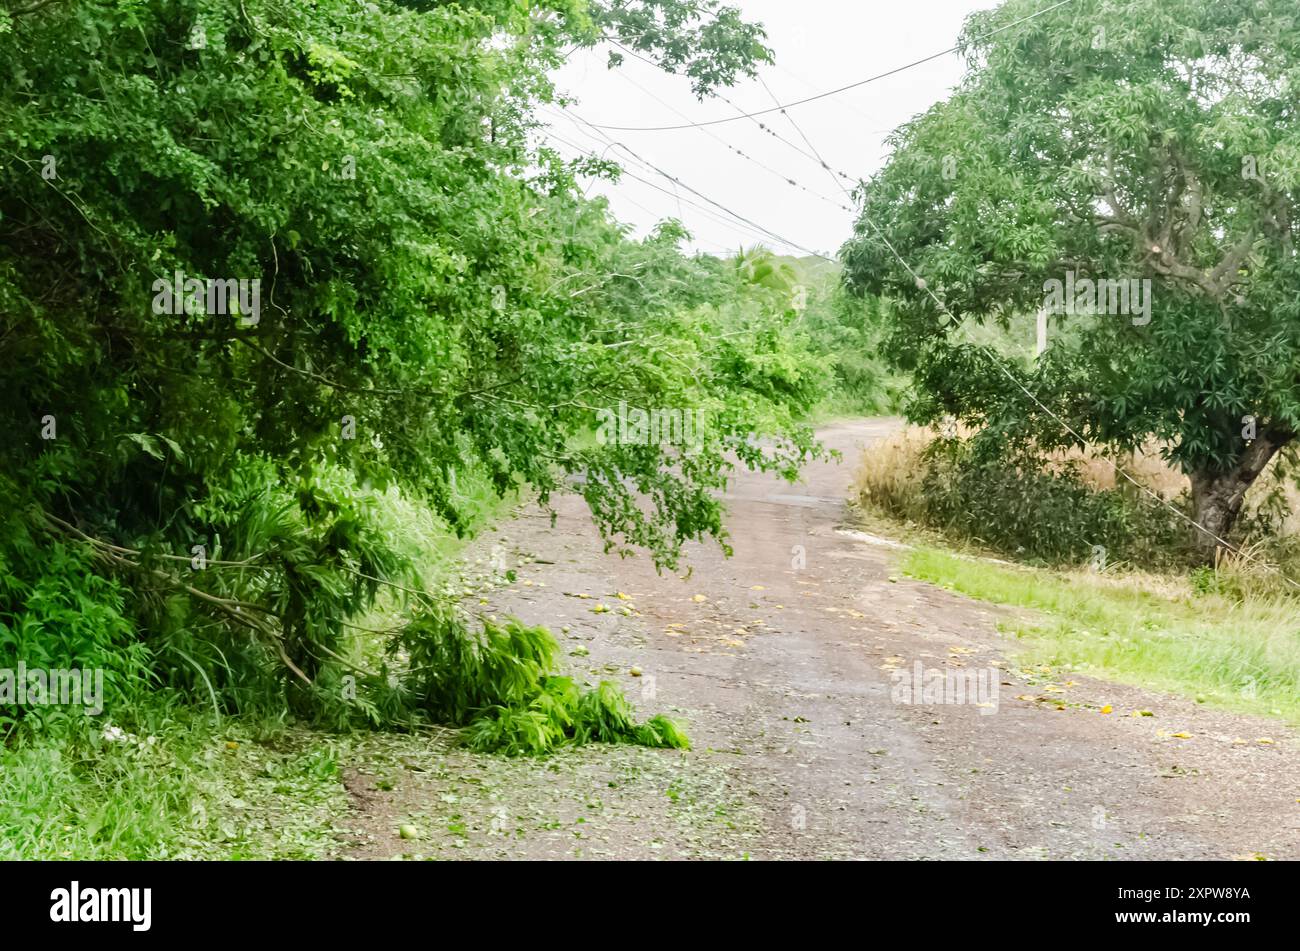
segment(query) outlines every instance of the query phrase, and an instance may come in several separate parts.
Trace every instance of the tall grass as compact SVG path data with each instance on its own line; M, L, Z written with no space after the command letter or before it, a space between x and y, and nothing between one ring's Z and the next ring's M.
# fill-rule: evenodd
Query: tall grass
M267 859L311 859L326 855L335 844L333 826L347 809L347 796L339 783L336 754L321 737L264 723L226 721L219 730L207 719L182 708L154 723L127 729L97 720L55 742L46 737L14 737L0 751L0 859L154 860L230 858Z

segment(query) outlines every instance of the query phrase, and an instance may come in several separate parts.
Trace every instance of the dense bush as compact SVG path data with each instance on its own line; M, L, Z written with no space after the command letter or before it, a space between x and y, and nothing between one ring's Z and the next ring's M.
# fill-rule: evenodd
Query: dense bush
M1005 444L992 448L978 438L920 439L913 435L884 448L882 459L870 460L876 449L867 449L868 461L859 472L857 492L864 505L891 517L907 519L938 529L954 537L1028 561L1051 564L1111 564L1126 562L1137 568L1152 569L1180 564L1190 556L1189 528L1176 512L1140 491L1122 488L1098 489L1082 479L1077 461L1051 464L1030 455L1008 455Z

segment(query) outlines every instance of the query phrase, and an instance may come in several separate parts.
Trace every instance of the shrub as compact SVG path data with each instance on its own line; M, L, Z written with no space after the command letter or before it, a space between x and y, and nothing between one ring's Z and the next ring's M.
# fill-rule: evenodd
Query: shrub
M1100 545L1107 563L1126 561L1149 568L1176 563L1187 553L1188 527L1176 513L1144 493L1117 488L1096 490L1085 482L1080 461L1058 457L1050 462L1029 457L1007 458L979 443L979 437L938 439L912 429L879 450L870 449L858 473L857 492L863 504L891 517L909 519L968 541L1030 561L1075 564L1091 561Z

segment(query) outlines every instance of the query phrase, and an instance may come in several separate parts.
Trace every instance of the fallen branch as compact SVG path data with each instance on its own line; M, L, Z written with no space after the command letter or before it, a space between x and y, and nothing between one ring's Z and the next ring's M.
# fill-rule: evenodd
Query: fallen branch
M232 620L261 634L273 643L284 665L308 686L313 682L293 661L286 651L282 634L274 629L265 619L246 612L253 612L275 618L274 612L260 605L212 594L182 581L161 570L148 567L132 559L139 556L141 552L121 547L89 535L72 524L47 513L43 513L47 522L53 527L69 533L92 546L98 556L115 565L141 571L212 606Z

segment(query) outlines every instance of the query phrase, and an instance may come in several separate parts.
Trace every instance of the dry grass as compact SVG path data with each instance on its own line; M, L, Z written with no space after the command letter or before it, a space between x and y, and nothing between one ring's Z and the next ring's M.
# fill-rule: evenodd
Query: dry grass
M1048 471L1062 472L1072 468L1084 485L1098 491L1106 491L1132 485L1117 470L1117 466L1144 487L1166 500L1173 500L1190 489L1190 482L1183 473L1168 464L1162 456L1160 444L1151 443L1137 451L1126 453L1109 453L1093 447L1082 449L1073 448L1052 453L1047 457Z
M922 455L939 434L932 428L909 426L901 432L866 449L856 473L853 489L855 496L887 511L913 516L921 511L919 498L924 471ZM1046 457L1046 470L1060 474L1072 468L1084 485L1099 492L1131 484L1116 472L1115 463L1119 465L1141 485L1170 501L1189 489L1187 477L1162 459L1159 445L1153 444L1141 451L1116 455L1093 448L1055 451ZM975 431L957 426L956 433L962 439L969 438Z
M1273 460L1248 495L1241 525L1250 527L1239 553L1223 557L1213 577L1214 588L1224 594L1242 599L1300 593L1300 586L1286 579L1300 579L1300 487L1279 476L1279 460ZM925 451L939 436L933 428L911 426L865 450L856 471L852 491L865 509L899 521L923 524L927 521L923 482L926 474ZM1093 447L1052 452L1047 458L1047 470L1059 474L1071 470L1083 485L1098 492L1132 486L1115 469L1116 463L1142 486L1169 503L1184 499L1191 489L1187 477L1163 458L1160 445L1153 442L1139 451L1115 455ZM1281 493L1291 512L1276 532L1264 535L1254 519L1267 495ZM1144 583L1185 596L1189 580L1157 572L1144 577ZM964 439L974 434L960 427L957 434Z
M920 521L924 513L921 484L925 473L923 453L936 436L931 430L910 425L897 434L873 444L864 451L854 477L852 488L853 496L869 506L897 518Z

